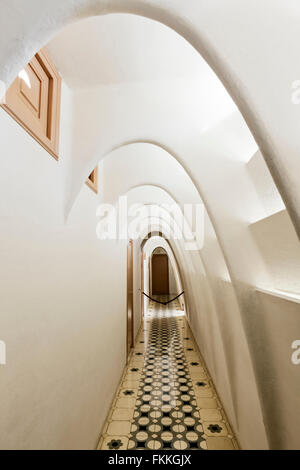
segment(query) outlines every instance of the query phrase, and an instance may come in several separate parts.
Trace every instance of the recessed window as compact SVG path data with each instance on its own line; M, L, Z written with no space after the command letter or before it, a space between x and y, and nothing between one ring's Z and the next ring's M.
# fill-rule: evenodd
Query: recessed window
M59 125L60 109L61 87L61 78L45 49L40 51L20 73L6 93L5 102L2 106L14 119L54 157L58 160L59 150Z
M96 194L98 191L98 167L96 167L91 173L88 178L86 182L86 183Z

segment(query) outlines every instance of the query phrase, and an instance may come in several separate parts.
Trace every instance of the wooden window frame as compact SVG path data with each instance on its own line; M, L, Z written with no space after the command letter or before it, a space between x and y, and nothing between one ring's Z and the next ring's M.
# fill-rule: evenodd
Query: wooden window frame
M86 182L87 186L91 189L97 194L98 192L98 167L96 167L91 173L88 178Z
M38 61L38 63L48 79L47 87L46 116L45 115L47 132L38 131L33 129L31 125L30 119L23 120L19 115L17 106L12 106L10 103L9 95L6 97L5 102L0 106L8 113L49 153L58 161L59 155L59 140L60 118L61 90L61 77L45 49L41 49L29 63L28 66L35 70ZM17 83L17 81L21 78L17 77L13 85Z

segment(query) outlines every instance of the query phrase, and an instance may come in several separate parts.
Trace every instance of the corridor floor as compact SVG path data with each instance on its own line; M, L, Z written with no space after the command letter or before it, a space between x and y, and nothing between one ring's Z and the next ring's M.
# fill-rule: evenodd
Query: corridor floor
M100 450L166 450L170 449L183 450L187 449L194 450L233 450L239 448L230 428L223 409L190 330L184 314L180 309L178 301L173 302L167 306L161 305L151 301L144 319L144 325L137 337L135 347L129 362L125 370L102 433L98 448Z

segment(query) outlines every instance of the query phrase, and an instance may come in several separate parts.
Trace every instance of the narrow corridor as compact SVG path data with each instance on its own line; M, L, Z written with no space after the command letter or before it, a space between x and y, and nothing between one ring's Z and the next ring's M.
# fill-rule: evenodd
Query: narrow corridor
M98 449L105 450L141 450L146 449L157 450L184 449L198 450L239 449L219 399L184 315L177 300L165 306L151 301L129 362L125 370L103 430ZM166 296L161 296L160 299L166 300Z

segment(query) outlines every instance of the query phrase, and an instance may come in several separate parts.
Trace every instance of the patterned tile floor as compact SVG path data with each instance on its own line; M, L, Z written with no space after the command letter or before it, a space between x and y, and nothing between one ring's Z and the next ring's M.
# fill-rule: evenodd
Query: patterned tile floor
M239 448L230 428L212 382L206 369L183 312L179 309L179 303L176 301L166 306L151 302L145 318L143 327L138 335L133 353L125 370L103 430L98 449L105 450L111 449L118 450L172 449L183 450L187 449L194 450L233 450ZM166 296L159 299L165 300Z

